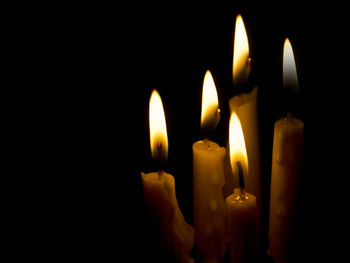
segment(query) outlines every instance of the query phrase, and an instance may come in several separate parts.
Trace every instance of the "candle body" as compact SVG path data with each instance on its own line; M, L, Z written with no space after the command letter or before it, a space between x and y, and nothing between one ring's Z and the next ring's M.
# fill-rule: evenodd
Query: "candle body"
M231 256L231 263L236 263L259 262L258 249L257 215L256 198L255 196L249 193L245 192L246 199L240 199L239 194L239 190L237 187L233 194L226 198L226 206L228 225L228 232L230 244Z
M175 181L173 176L164 172L159 173L149 173L147 174L141 173L144 193L144 197L153 225L156 229L158 235L162 246L163 253L166 254L171 262L193 262L193 259L190 258L189 253L193 246L194 242L194 228L186 222L178 205L175 192Z
M250 93L237 95L229 100L229 106L231 112L235 111L240 120L242 127L246 147L249 170L244 176L245 187L246 191L254 195L255 195L257 203L258 223L259 230L261 225L261 186L260 163L260 154L259 137L257 111L257 103L258 89L256 86ZM238 178L234 178L229 162L229 158L227 155L225 163L225 179L233 185L225 185L225 196L232 193L232 189L238 187ZM230 189L231 193L226 192Z
M223 195L222 188L225 183L223 167L223 159L226 152L224 148L213 142L208 140L204 141L199 141L193 144L193 200L194 226L196 230L195 241L195 246L199 256L199 262L204 262L210 260L213 262L217 261L224 256L227 245L225 234L226 229L225 224L225 203Z
M298 208L298 200L300 187L301 164L304 138L303 129L304 123L288 114L288 116L277 121L274 128L273 151L272 163L271 180L270 207L269 224L269 251L270 255L275 262L282 262L290 259L293 248L293 234L296 230L295 225Z

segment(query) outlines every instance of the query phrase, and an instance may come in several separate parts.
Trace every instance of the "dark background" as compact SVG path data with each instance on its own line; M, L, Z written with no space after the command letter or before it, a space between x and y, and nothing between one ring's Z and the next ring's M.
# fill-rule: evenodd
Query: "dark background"
M248 35L252 65L250 84L259 86L258 109L265 236L267 228L270 176L274 122L286 114L282 99L282 59L284 38L288 37L293 45L299 80L300 95L296 115L305 125L305 151L298 242L295 252L295 262L314 261L326 258L333 259L346 253L341 244L347 234L345 213L348 208L344 183L346 174L340 152L346 148L346 83L342 70L346 52L341 36L345 34L346 17L340 11L342 6L309 6L296 2L271 6L204 4L197 6L179 2L162 6L152 3L103 6L85 5L15 6L6 22L9 61L4 74L9 78L5 99L5 118L9 120L9 150L4 161L10 168L3 174L10 183L4 183L5 216L9 218L7 242L11 257L37 261L50 261L72 259L106 259L119 260L126 256L129 262L147 261L156 262L157 248L152 241L152 230L148 227L142 200L141 172L155 171L149 148L148 105L151 92L156 87L162 98L166 116L169 142L169 156L166 171L175 177L178 202L187 222L192 223L192 143L202 138L200 131L200 118L202 83L205 71L211 70L217 87L222 116L212 140L225 146L228 136L228 100L238 92L232 84L232 56L234 22L237 14L242 13ZM262 245L267 248L266 235Z

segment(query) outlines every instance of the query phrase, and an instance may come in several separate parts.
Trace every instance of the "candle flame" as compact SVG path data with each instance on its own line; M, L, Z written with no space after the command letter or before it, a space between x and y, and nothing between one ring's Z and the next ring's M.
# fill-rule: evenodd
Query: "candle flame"
M229 138L230 158L231 166L234 172L236 169L236 162L240 162L242 166L245 175L248 175L248 162L246 149L245 142L240 120L235 112L232 112L231 115L229 125Z
M250 71L249 47L247 34L245 28L243 20L241 15L237 15L235 28L234 43L233 66L233 80L235 84L239 84L244 83L247 81Z
M286 38L284 43L283 62L283 81L284 89L290 89L295 92L298 93L298 80L294 55L292 46L288 38Z
M156 90L153 91L150 98L149 107L149 117L150 139L150 144L151 148L152 156L154 160L163 160L167 159L168 151L168 144L167 131L164 111L162 102L161 98L159 94Z
M220 110L218 106L218 97L217 92L213 78L211 72L207 70L204 77L203 86L202 100L201 121L201 127L208 130L212 131L216 126L219 120L220 112Z

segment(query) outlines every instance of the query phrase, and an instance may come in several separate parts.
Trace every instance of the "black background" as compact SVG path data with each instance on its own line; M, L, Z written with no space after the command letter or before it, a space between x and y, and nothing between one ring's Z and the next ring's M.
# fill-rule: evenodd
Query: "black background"
M252 65L250 83L259 87L258 107L265 232L266 236L274 121L286 114L282 101L282 56L284 39L288 37L293 45L299 80L300 95L296 116L304 122L306 139L302 191L302 205L298 234L299 240L295 255L295 262L314 261L327 257L331 258L343 256L342 240L348 236L345 215L348 205L343 187L347 173L342 165L341 150L346 149L346 81L342 81L346 50L341 37L346 35L345 25L346 17L340 12L342 6L307 6L298 2L268 6L203 3L199 6L176 2L172 4L161 5L149 3L120 5L85 5L15 6L6 22L8 63L4 74L9 78L4 99L5 117L9 124L9 149L4 161L9 167L3 176L10 181L4 184L4 201L9 221L5 227L9 234L6 238L13 258L48 261L72 259L105 259L120 260L126 255L126 262L148 261L156 262L157 248L151 241L152 230L148 228L142 201L141 171L148 172L155 170L149 149L148 104L151 91L156 88L162 97L166 115L169 143L169 156L166 171L175 177L178 202L187 222L192 223L192 143L200 139L200 120L202 81L206 70L211 70L217 87L222 118L211 140L225 146L228 136L228 100L238 92L232 85L232 53L234 24L237 13L242 13L248 35ZM267 248L266 237L262 245Z

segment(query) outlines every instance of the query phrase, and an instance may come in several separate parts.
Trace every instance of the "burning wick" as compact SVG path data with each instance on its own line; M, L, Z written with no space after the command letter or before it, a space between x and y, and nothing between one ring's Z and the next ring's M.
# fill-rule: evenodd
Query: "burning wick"
M250 66L251 63L251 59L252 60L249 56L247 62Z
M207 148L208 150L210 148L209 139L208 137L204 137L204 141L203 139L204 144Z
M220 117L220 112L221 112L220 108L217 108L216 112L215 110L216 119L217 117L216 121L217 121L214 128L213 129L215 128L217 124ZM203 142L204 140L204 144L207 146L208 150L210 147L209 140L209 136L207 136L209 135L205 136Z
M247 198L245 194L245 189L243 173L243 168L240 162L238 161L237 160L236 165L238 170L239 184L239 193L238 200L244 201L243 200L247 199Z
M210 148L209 141L209 136L215 129L220 119L220 115L221 111L220 108L216 108L216 109L212 111L211 116L213 116L201 126L202 131L204 134L204 143L207 147L208 149Z
M162 143L161 142L157 142L157 148L159 151L160 153L162 150ZM163 169L159 169L158 172L159 180L160 180L163 173Z

